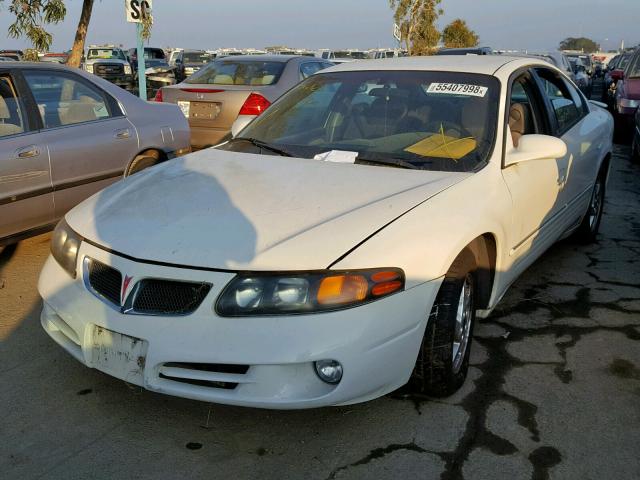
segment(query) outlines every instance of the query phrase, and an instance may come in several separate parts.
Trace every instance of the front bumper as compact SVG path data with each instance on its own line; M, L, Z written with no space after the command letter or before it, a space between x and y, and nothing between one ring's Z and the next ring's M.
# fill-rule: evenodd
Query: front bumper
M130 89L134 87L133 79L133 75L128 75L125 74L121 75L100 75L100 77L116 85L126 89Z
M336 312L308 315L246 318L221 318L214 313L213 305L218 295L235 274L227 272L201 271L136 262L107 252L83 242L79 254L79 264L86 255L109 265L134 278L160 278L190 281L204 281L214 284L206 299L193 314L182 317L127 315L120 313L89 292L84 284L82 270L74 280L50 257L45 264L38 287L44 303L41 319L44 330L64 349L85 365L153 391L197 400L252 407L282 409L308 408L362 402L381 396L405 384L411 375L430 310L440 284L439 280L425 283L406 291L366 305ZM106 368L96 362L95 334L103 329L142 340L135 369ZM338 360L343 366L344 373L340 384L333 385L322 382L315 373L313 362L322 359ZM203 364L216 365L214 369L201 369ZM247 368L240 373L230 366ZM185 364L200 365L194 370Z

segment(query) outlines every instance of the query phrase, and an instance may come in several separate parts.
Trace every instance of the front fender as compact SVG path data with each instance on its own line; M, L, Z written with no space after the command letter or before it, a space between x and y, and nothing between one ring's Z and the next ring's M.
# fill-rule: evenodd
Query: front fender
M382 267L401 267L405 272L407 289L444 276L459 253L475 239L485 234L492 234L496 244L496 280L493 290L499 280L499 273L508 266L508 249L504 248L507 230L511 224L512 200L501 176L499 167L491 165L442 192L398 219L332 266L337 269L348 269Z

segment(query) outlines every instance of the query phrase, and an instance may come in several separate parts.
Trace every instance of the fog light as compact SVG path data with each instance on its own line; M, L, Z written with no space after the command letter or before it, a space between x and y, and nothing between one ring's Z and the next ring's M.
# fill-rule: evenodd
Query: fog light
M331 384L335 384L339 383L342 377L343 373L343 369L342 365L338 362L334 360L321 360L315 362L315 369L317 374L321 380L327 383Z

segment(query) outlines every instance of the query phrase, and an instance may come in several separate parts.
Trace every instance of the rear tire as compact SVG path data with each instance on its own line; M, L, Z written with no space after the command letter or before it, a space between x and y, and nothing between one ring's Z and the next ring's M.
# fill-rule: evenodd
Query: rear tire
M574 237L578 242L587 244L595 242L599 229L603 213L605 197L605 193L606 173L604 169L599 173L593 188L592 193L588 208L582 222L576 231Z
M143 153L135 157L126 170L124 174L125 178L157 164L160 162L160 153L154 150L143 152Z
M429 316L428 322L410 383L411 390L436 397L446 397L457 391L463 384L467 376L476 310L476 269L475 258L471 251L465 249L456 259L445 276Z

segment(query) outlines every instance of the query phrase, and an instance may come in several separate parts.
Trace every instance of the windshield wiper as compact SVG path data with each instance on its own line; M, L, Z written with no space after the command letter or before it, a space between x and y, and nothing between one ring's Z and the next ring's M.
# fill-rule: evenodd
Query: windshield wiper
M409 169L417 169L417 167L411 163L400 159L392 158L381 157L377 155L367 155L366 152L362 152L355 159L356 163L360 162L365 164L378 165L390 166L391 167Z
M245 141L257 147L262 149L271 151L279 155L289 157L294 156L289 152L285 150L262 141L254 138L244 137L237 137L232 139L232 141Z

